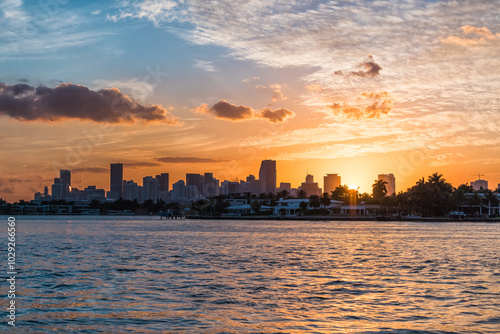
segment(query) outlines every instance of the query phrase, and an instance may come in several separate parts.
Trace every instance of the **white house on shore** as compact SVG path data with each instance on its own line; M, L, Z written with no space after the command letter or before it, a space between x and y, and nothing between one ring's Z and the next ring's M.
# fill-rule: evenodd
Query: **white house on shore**
M301 213L300 203L304 202L308 204L308 209L313 210L309 205L309 199L285 199L281 198L276 204L274 208L274 214L277 215L288 216L292 216L297 215ZM326 208L332 213L340 213L341 208L344 203L340 201L331 201L331 204Z

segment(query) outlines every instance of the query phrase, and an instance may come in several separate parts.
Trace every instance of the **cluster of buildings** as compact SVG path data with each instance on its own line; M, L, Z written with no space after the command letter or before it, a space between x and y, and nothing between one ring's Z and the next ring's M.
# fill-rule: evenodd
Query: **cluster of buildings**
M155 176L144 176L141 185L131 180L124 180L123 175L123 163L111 163L110 168L110 183L109 192L91 185L82 190L71 187L71 170L60 170L59 178L55 178L49 193L49 186L45 187L43 193L39 192L34 195L34 200L66 200L70 201L115 200L122 198L126 200L137 200L140 204L147 200L157 201L162 200L166 202L205 199L223 195L227 195L247 193L253 195L276 193L286 190L292 196L296 196L300 190L304 190L308 196L315 195L321 196L325 192L330 194L337 187L341 185L341 176L337 174L328 174L324 176L323 189L314 180L313 175L307 175L304 182L297 188L292 188L290 183L282 182L277 187L277 175L276 160L263 160L261 164L258 176L250 175L243 181L221 181L209 172L202 174L187 173L185 180L179 180L170 186L169 173L162 173ZM393 174L379 174L379 178L387 182L388 195L395 194L395 178Z
M203 174L187 173L185 179L176 181L171 187L169 173L143 177L141 185L132 180L123 179L123 163L114 163L110 165L109 190L99 189L95 186L89 186L82 190L71 186L71 170L60 170L59 177L54 179L53 185L45 187L43 193L38 192L34 195L33 206L18 208L22 213L39 214L53 213L60 214L98 214L99 209L91 209L89 205L92 200L103 202L121 199L135 201L141 203L150 200L155 203L160 200L167 202L176 202L189 205L192 201L206 199L212 202L223 201L228 204L226 215L245 215L255 213L255 201L259 204L257 210L262 214L278 216L297 215L304 211L304 199L295 198L304 190L307 197L314 195L322 196L324 192L330 194L338 187L342 186L340 174L328 174L323 177L323 187L313 180L315 176L308 174L298 188L292 188L290 183L283 182L277 185L277 175L276 160L263 160L257 177L249 174L245 180L236 181L220 180L214 177L213 173L209 172ZM374 215L381 205L352 202L348 203L332 200L329 205L320 207L330 214L343 215L347 214L364 215ZM481 215L487 211L489 216L500 213L500 207L489 204L486 208L484 203L476 204L464 203L459 209ZM378 179L386 182L387 195L392 195L396 193L394 174L379 174ZM269 197L259 194L279 193L285 190L292 198L281 197L270 206ZM470 184L475 191L488 189L488 182L480 178ZM73 203L46 203L53 200L60 200ZM480 193L481 199L486 195Z

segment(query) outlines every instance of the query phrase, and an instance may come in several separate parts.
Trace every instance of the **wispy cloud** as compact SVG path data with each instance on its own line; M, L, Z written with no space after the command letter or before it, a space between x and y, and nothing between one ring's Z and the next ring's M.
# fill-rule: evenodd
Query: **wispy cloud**
M209 61L199 60L195 60L194 67L202 70L208 72L215 72L216 70L214 65L213 62Z
M3 27L0 31L0 58L6 59L15 56L42 58L47 52L66 48L91 44L101 40L106 36L115 34L109 30L96 30L86 24L91 21L83 15L73 12L62 2L47 3L39 2L29 7L20 0L6 0L0 2L0 17L3 13ZM63 56L51 54L51 58Z
M242 80L242 83L249 83L253 81L259 81L260 79L260 77L250 77L252 78L247 78Z
M227 162L228 160L210 158L190 157L163 157L159 158L156 158L157 161L164 163L190 163L188 164L197 163L216 163Z
M376 63L372 55L370 55L354 68L356 69L348 70L338 70L333 73L336 75L356 76L361 77L374 77L379 75L382 68L379 64Z
M441 40L441 42L445 44L450 44L462 46L477 46L484 45L493 41L500 37L500 33L494 34L488 28L484 27L480 28L468 25L460 27L462 30L461 36L451 35Z
M99 87L103 87L116 88L124 93L133 96L137 100L141 101L145 101L149 99L153 94L155 86L147 81L142 80L138 78L133 78L126 80L110 80L102 79L94 81L94 86Z
M122 4L123 7L118 14L113 15L107 14L107 20L113 21L115 22L122 19L133 18L144 18L152 22L156 25L166 22L170 22L175 19L181 19L176 10L179 8L179 4L175 1L165 0L152 0L140 1L134 0L136 1L123 1Z
M283 94L282 89L282 85L280 84L275 83L268 86L262 85L258 85L257 84L256 89L261 90L267 90L271 92L272 92L272 101L268 106L268 107L280 101L285 100L288 98Z
M388 92L382 92L378 93L372 92L370 93L362 93L360 97L369 99L371 101L369 105L360 107L361 106L354 106L343 103L334 103L328 106L335 115L340 116L344 116L357 119L366 118L378 118L382 116L387 115L390 111L392 107L392 103L389 96Z

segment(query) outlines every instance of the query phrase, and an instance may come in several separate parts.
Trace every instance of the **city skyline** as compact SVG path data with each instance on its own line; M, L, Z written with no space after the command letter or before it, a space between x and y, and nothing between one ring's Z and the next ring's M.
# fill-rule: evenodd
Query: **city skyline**
M100 189L94 185L87 185L84 190L71 186L71 170L60 170L60 178L54 178L54 182L51 187L52 191L48 193L49 186L45 186L43 192L36 192L33 196L35 200L64 200L75 201L96 199L102 201L106 199L115 200L122 198L126 200L138 200L141 204L146 200L151 200L155 203L160 199L167 202L183 201L188 200L206 199L220 195L227 196L236 194L249 193L253 195L258 195L271 193L275 194L285 190L292 196L298 196L300 191L305 191L306 196L314 195L322 197L324 193L331 195L336 188L346 186L360 194L372 195L374 192L359 192L359 186L352 184L341 183L341 174L328 174L323 177L323 188L319 187L319 183L314 181L314 175L306 174L305 181L295 188L290 183L281 182L279 187L276 187L276 161L270 160L262 160L259 171L259 180L252 173L246 177L246 181L237 179L233 180L218 180L211 171L203 174L186 173L184 179L180 179L176 182L172 181L172 187L170 187L170 173L162 173L155 176L142 176L142 183L124 179L123 174L124 169L122 163L111 163L109 169L109 188ZM386 189L386 196L397 195L395 187L396 181L394 174L388 174L379 174L374 181L374 186L379 181L384 181ZM479 179L470 182L470 186L476 191L489 189L487 180L480 179L482 174L478 174ZM271 177L270 184L265 180L270 173ZM269 186L275 186L271 192ZM500 189L500 183L497 188Z
M409 188L420 178L439 171L454 185L472 182L478 173L484 174L491 187L500 183L500 85L495 70L500 64L500 23L496 17L497 7L493 2L416 1L358 2L310 1L232 3L184 1L70 1L36 2L20 1L0 1L0 19L4 28L0 35L0 156L0 197L13 201L27 198L52 182L61 170L72 170L72 185L82 189L89 183L106 189L110 161L118 161L128 166L123 179L136 181L168 171L172 180L180 180L186 172L201 174L210 171L224 181L258 173L261 160L278 160L276 185L284 182L299 186L307 174L315 175L317 182L329 173L338 173L345 184L355 184L368 193L377 174L395 174L397 191Z

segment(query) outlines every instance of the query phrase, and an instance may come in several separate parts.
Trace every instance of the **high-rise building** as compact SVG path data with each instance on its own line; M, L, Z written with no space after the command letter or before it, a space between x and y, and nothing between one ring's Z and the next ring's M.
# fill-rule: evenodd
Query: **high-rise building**
M71 171L69 170L60 170L60 176L59 180L62 185L62 191L61 198L59 199L64 199L69 198L71 182Z
M265 185L264 185L266 193L275 193L276 189L277 180L276 161L272 160L266 160L262 161L259 173L259 179L264 181Z
M310 174L306 176L306 182L301 183L300 189L306 191L308 197L314 195L322 196L322 190L323 189L319 188L318 183L314 182L314 177Z
M57 200L66 199L63 197L64 193L64 186L60 178L54 178L54 182L51 188L51 191L52 199Z
M148 176L143 178L143 199L144 201L148 200L152 200L155 204L158 201L159 197L159 189L160 183L158 179L151 176Z
M190 173L186 174L186 187L192 186L196 186L196 191L200 194L202 194L203 176L204 175L198 174L193 174Z
M156 175L156 177L159 181L160 182L159 191L169 191L169 173L161 173L160 175Z
M173 184L172 195L172 199L174 200L185 199L186 195L186 188L184 180L180 180Z
M205 173L203 179L203 195L207 198L218 196L220 191L219 190L219 180L213 177L213 173Z
M112 199L116 199L114 200L121 198L123 195L123 164L119 163L115 163L110 165L110 188L109 197Z
M226 195L237 194L242 192L242 187L239 182L233 181L228 181L226 180L222 182L221 181L220 192L222 195Z
M246 182L242 181L240 183L240 187L239 191L241 192L245 192L250 193L253 195L259 195L262 193L266 193L265 184L266 183L262 180L257 180L255 176L254 175L250 175L246 177Z
M470 183L473 189L477 191L481 190L485 190L488 189L488 181L480 179Z
M392 173L390 174L379 174L378 176L378 180L381 180L387 182L386 186L387 192L386 196L390 196L396 193L395 180L395 178L393 174Z
M105 201L105 190L103 189L97 189L96 186L89 186L83 190L83 198L86 200L91 200L95 199L101 201Z
M289 183L281 182L280 185L279 189L281 190L285 190L290 191L291 189L291 183Z
M126 200L131 200L131 201L135 200L139 200L139 187L137 183L136 183L132 180L128 181L124 181L123 194L123 199Z
M340 175L336 174L327 174L324 178L324 192L330 194L331 196L331 192L341 185L341 179Z

